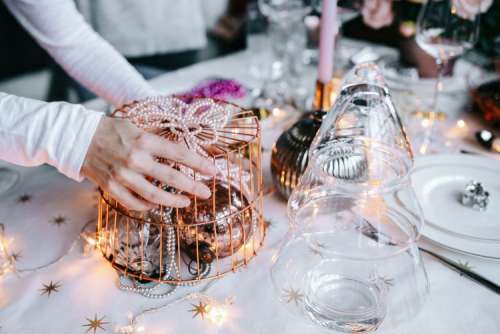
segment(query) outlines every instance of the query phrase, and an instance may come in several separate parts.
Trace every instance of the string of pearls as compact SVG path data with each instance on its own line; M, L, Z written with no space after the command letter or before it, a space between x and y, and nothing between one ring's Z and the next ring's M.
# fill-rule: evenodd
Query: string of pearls
M129 321L128 325L123 326L115 328L115 332L121 334L132 334L142 332L144 331L144 327L138 323L138 319L146 315L164 310L164 309L179 303L189 300L201 300L215 305L216 301L205 293L214 285L216 281L214 280L209 282L201 289L197 292L190 293L167 302L160 305L146 308L136 314L131 314L129 317Z
M179 142L182 140L186 142L189 148L205 156L209 156L202 147L213 144L219 141L219 130L223 129L228 122L231 115L229 108L225 108L223 104L211 99L197 99L193 102L188 104L178 98L165 96L155 96L135 103L124 111L125 117L132 121L136 126L145 129L153 130L168 129L170 133L174 134Z
M166 284L169 288L169 290L164 292L158 293L156 291L159 286L166 286L155 282L141 283L134 279L128 278L123 275L120 275L119 282L119 288L124 291L136 293L148 298L155 299L159 299L168 297L174 293L179 286L193 286L197 284L197 282L182 282L174 284ZM181 276L178 266L175 260L176 248L176 235L172 220L172 208L166 208L163 214L158 209L154 209L153 213L162 214L164 223L165 223L167 227L166 253L170 260L165 265L165 275L163 276L163 280L173 280L176 276L179 280ZM200 279L205 278L211 272L211 264L206 264L199 275Z

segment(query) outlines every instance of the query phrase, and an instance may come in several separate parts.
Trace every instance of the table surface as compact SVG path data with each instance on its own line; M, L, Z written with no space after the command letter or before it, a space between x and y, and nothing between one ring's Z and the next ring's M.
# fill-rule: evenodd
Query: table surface
M78 238L81 228L96 216L97 195L93 186L86 182L79 184L64 177L51 167L43 166L36 168L15 167L21 174L22 178L16 189L0 198L0 221L6 225L6 235L12 239L11 250L19 255L17 263L18 273L6 275L0 279L0 333L85 333L90 319L104 317L101 329L97 329L96 333L113 333L128 324L130 314L135 315L146 309L165 306L157 311L145 314L138 320L147 333L329 333L322 329L289 316L275 296L269 274L273 256L287 230L286 204L273 194L269 194L264 202L266 219L271 223L264 247L247 268L206 285L178 289L173 296L160 300L153 300L119 290L117 274L97 252L83 253L83 242ZM397 333L500 333L500 297L490 291L462 277L427 255L423 255L431 287L430 297L418 317ZM167 94L186 90L207 77L233 78L249 86L254 83L248 72L249 63L255 59L247 51L196 65L166 74L152 81L156 89ZM199 291L218 301L232 299L227 319L222 325L216 325L193 315L190 311L199 300L191 293ZM457 254L425 244L429 248L458 261L468 262L477 272L494 281L500 282L500 262ZM463 112L467 94L462 92L457 95L445 97L440 101L454 117L466 119L472 130L480 124ZM358 50L361 44L345 40L343 47L346 52ZM52 282L60 284L50 295L43 294L43 285ZM272 143L281 129L273 129L264 135L266 143ZM472 150L477 150L469 136L459 142L460 146ZM310 69L304 80L312 85L315 75L314 70ZM102 101L93 101L87 105L96 109L105 107ZM391 52L384 48L377 48L382 52ZM27 270L40 266L39 270ZM386 333L382 325L380 332Z

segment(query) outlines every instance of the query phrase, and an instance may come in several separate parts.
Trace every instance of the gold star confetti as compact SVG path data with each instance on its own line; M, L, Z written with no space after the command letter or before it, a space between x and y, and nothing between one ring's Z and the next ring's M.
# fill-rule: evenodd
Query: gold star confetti
M327 247L327 245L316 240L315 240L311 243L317 248L322 249L326 249Z
M28 194L24 194L20 196L19 196L17 200L18 203L26 203L31 201L32 197L32 196Z
M274 223L270 220L264 220L264 224L266 228L268 228L272 226L273 224Z
M40 289L41 293L41 295L47 294L47 296L49 296L54 292L58 292L58 290L61 286L60 282L55 282L51 281L47 284L42 284L43 287Z
M51 223L57 226L60 226L66 224L67 220L65 216L60 215L55 217L51 220Z
M381 282L387 286L387 288L394 286L394 279L387 276L376 274L372 274L370 278L371 281L375 284L377 284L377 282Z
M312 254L320 256L322 259L324 256L324 254L319 250L315 248L311 247L309 247L310 250Z
M16 251L16 252L11 253L11 259L16 262L20 260L21 257L22 259L22 253L20 251Z
M457 266L458 266L464 270L469 271L473 271L473 267L474 268L468 261L464 261L458 260L460 261L456 262ZM460 276L463 276L463 273L460 273Z
M286 299L286 302L289 303L293 302L297 305L303 298L303 294L299 291L301 290L290 288L292 289L285 289L284 291L284 295Z
M193 313L193 318L194 318L199 315L200 315L203 320L204 320L204 318L207 314L209 310L209 305L201 301L200 301L198 305L194 304L190 304L194 307L190 310L189 311Z
M109 322L104 321L105 317L98 318L97 314L95 314L94 319L87 318L85 319L89 322L86 324L82 325L82 327L88 327L86 332L94 331L92 332L95 334L99 328L104 331L105 331L104 325L109 324Z

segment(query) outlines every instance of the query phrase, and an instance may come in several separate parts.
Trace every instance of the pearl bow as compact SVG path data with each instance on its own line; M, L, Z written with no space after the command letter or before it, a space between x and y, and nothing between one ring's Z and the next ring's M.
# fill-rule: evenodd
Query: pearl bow
M183 140L189 148L204 156L209 156L204 147L214 144L219 140L220 132L227 124L231 115L229 109L211 99L198 99L193 102L188 104L178 98L172 97L159 96L157 97L151 97L136 103L126 110L126 117L139 127L146 130L167 130L170 138L179 142Z

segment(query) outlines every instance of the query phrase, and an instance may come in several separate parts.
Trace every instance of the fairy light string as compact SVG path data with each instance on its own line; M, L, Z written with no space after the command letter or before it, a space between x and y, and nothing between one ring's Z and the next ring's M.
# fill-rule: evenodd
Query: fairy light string
M130 334L143 333L145 330L145 326L139 322L139 319L152 313L158 312L185 301L198 301L206 305L206 312L203 319L215 325L220 326L225 322L229 315L229 306L234 303L234 297L228 298L222 302L220 302L206 294L216 281L213 280L209 282L197 292L192 292L169 301L157 306L147 307L135 314L129 314L129 320L128 324L123 326L117 325L114 330L116 334ZM0 223L0 251L3 261L0 265L0 277L9 273L13 273L20 277L21 274L37 272L51 267L59 263L75 250L78 245L83 241L82 255L86 256L99 249L99 236L94 232L88 231L90 225L96 222L94 218L84 224L80 231L79 235L72 243L66 252L46 263L35 267L29 268L17 269L12 254L9 250L13 240L7 238L4 225ZM168 291L164 297L170 296L178 289L174 288Z

